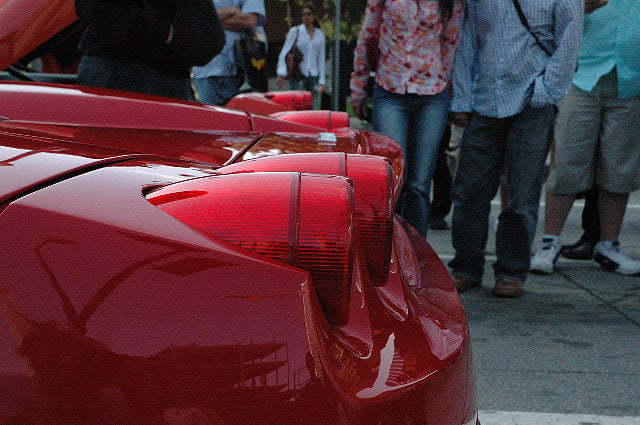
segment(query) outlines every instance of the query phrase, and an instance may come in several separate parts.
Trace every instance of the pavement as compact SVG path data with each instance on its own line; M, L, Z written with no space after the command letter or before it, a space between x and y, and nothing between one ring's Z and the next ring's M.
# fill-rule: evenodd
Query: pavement
M529 275L524 296L518 299L497 299L490 294L494 283L492 265L495 261L495 232L492 227L487 248L487 265L482 287L460 294L468 317L472 341L481 425L640 425L640 276L623 276L594 268L590 262L560 259L557 264L557 272L547 276ZM634 193L631 197L620 239L623 252L640 259L640 194ZM446 264L454 255L450 230L431 230L427 239ZM576 201L560 239L564 243L572 243L581 236L580 216L584 202ZM497 197L492 203L491 227L500 212ZM544 214L542 199L537 241L541 237Z

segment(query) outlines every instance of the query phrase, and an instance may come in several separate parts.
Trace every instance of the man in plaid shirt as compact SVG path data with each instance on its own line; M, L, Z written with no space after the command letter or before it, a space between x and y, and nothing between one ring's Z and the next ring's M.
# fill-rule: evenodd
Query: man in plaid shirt
M453 75L452 121L465 128L452 193L454 208L452 223L452 239L456 255L449 264L456 287L462 291L481 285L485 259L484 252L487 238L490 203L497 191L501 174L505 172L508 185L507 207L501 214L497 231L494 295L500 297L520 297L529 267L531 245L534 237L545 163L555 117L555 104L569 89L579 53L582 31L584 0L466 0L460 43L456 53Z

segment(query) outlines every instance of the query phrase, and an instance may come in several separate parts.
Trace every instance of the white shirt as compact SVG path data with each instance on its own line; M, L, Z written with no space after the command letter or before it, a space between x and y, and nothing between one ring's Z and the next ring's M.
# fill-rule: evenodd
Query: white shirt
M293 46L296 36L296 31L298 34L296 45L303 54L303 59L300 65L301 74L307 77L318 77L318 84L322 85L326 85L325 68L326 60L325 56L326 44L326 39L324 33L318 28L314 28L313 37L310 37L304 25L304 24L290 28L286 39L278 58L277 75L287 77L286 58L287 54Z

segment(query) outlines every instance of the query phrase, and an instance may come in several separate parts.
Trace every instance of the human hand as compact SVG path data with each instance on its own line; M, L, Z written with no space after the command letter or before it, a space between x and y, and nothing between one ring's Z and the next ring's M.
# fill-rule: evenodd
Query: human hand
M284 84L284 77L280 75L279 75L276 77L276 81L278 88L282 88Z
M454 112L449 114L449 121L457 126L462 127L466 127L469 123L470 118L471 114L467 112Z
M237 7L230 7L219 9L217 11L218 16L221 21L223 21L231 17L241 14L241 10Z
M372 116L372 112L365 99L352 99L351 103L353 107L355 115L358 119L366 121L371 122Z
M169 30L167 38L165 42L166 45L170 44L173 38L174 32L173 24L172 26L170 23L169 28Z

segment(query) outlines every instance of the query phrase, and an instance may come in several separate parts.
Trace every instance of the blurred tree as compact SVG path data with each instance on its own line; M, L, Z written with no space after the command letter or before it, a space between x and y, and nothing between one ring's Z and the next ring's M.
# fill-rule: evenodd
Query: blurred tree
M300 23L299 14L303 5L309 2L314 5L323 31L327 37L328 41L334 41L335 27L334 15L336 0L265 0L267 12L267 21L265 27L270 41L283 41L289 28ZM357 39L366 7L366 0L340 0L342 13L340 32L340 40L349 42Z

